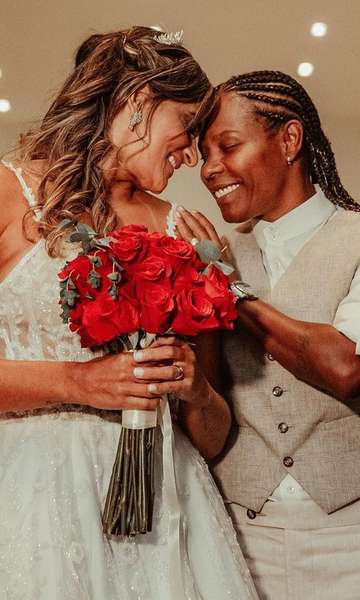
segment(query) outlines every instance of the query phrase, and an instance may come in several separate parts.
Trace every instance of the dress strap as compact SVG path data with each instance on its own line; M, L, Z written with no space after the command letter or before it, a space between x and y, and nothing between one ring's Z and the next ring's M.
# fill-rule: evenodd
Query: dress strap
M175 238L177 237L176 233L176 229L175 216L177 208L177 204L175 202L171 207L167 216L166 222L167 224L166 232L168 236Z
M24 197L27 201L30 207L36 207L36 201L35 196L32 190L28 185L24 179L22 173L22 167L16 167L10 162L3 160L2 159L1 163L13 172L18 180L23 192ZM41 213L37 208L35 211L34 217L36 221L39 221L41 217Z

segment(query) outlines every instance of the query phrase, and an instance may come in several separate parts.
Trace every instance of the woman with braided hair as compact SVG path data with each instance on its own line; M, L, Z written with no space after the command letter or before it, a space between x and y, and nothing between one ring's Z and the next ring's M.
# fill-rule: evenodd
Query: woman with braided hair
M176 231L186 239L212 239L224 251L225 246L238 271L240 279L231 285L238 298L239 330L224 337L224 356L229 392L236 424L226 451L214 469L229 508L260 597L269 600L353 600L359 596L360 578L360 205L351 198L341 183L330 144L322 129L317 109L303 87L291 77L281 72L259 71L234 77L219 87L217 102L200 136L200 147L203 158L202 179L218 204L226 222L241 223L228 239L220 241L213 227L202 214L178 210Z
M179 428L174 427L172 494L168 494L169 459L166 454L157 456L156 496L152 532L125 540L103 534L101 517L120 431L120 409L156 409L163 394L174 392L179 401L179 419L197 447L208 459L220 452L229 430L231 417L226 402L219 393L215 363L208 352L197 360L191 347L183 341L165 336L143 351L99 356L80 346L79 338L60 321L58 273L78 249L64 242L64 218L87 223L101 235L128 223L146 225L148 229L174 235L174 207L152 194L162 192L175 171L184 164L192 168L197 162L194 134L211 104L212 88L205 74L176 34L161 34L147 27L133 27L127 30L92 36L77 51L75 67L40 124L22 138L16 161L0 166L0 382L0 483L1 489L0 598L16 600L254 600L258 598L225 507L203 460Z

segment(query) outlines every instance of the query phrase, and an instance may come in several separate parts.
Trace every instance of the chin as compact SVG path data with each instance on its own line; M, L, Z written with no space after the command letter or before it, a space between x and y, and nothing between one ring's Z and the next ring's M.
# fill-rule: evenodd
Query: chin
M152 182L147 185L148 186L141 188L143 189L150 193L155 194L159 194L163 192L167 186L167 182Z
M239 219L239 215L234 214L234 211L230 209L232 208L229 206L224 206L220 209L223 218L225 222L232 223L237 223L241 222L241 219L240 217ZM244 219L242 219L242 220L246 220Z

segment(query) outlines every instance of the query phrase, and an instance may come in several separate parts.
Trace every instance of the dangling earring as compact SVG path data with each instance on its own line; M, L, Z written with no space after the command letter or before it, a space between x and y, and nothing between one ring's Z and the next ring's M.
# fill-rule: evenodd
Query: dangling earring
M287 164L290 166L292 166L293 162L293 160L289 157L287 157Z
M128 128L132 131L134 130L135 126L141 123L143 119L143 115L140 107L139 109L132 113L132 115L130 117L128 125Z

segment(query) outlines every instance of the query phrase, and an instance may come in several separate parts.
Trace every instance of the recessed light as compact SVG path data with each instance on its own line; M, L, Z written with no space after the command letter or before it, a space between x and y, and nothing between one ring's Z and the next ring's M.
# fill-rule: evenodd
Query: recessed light
M326 35L327 33L327 26L325 23L321 22L315 22L311 27L311 35L315 37L322 37Z
M311 63L307 62L303 62L298 65L297 72L301 77L308 77L312 75L314 71L314 65Z
M10 100L4 99L0 99L0 112L7 112L11 109L11 105L9 101Z

